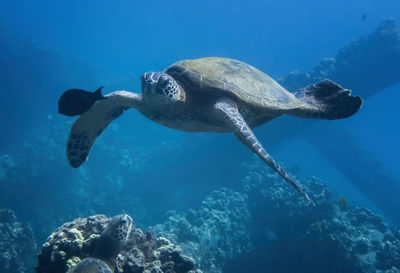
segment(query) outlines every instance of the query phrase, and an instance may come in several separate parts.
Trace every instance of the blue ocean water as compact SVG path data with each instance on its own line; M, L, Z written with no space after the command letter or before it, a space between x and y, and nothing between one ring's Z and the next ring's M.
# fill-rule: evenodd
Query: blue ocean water
M96 214L111 216L122 213L129 213L137 226L146 229L167 222L171 213L182 214L192 209L201 210L211 194L224 188L247 195L249 204L258 204L244 186L255 173L266 174L268 168L231 134L201 133L186 133L166 128L147 119L135 110L129 110L109 126L96 142L88 161L80 169L71 169L64 154L70 127L74 119L57 114L57 101L62 92L73 87L93 91L103 85L106 93L121 90L140 92L140 76L147 71L161 71L177 60L216 56L234 58L253 65L278 80L283 78L293 71L308 72L325 57L335 57L343 47L375 30L383 20L394 19L400 25L400 2L395 0L373 1L330 1L326 0L246 1L135 1L129 0L105 1L35 1L17 0L0 3L0 110L2 125L0 140L0 208L13 209L19 221L30 225L37 245L31 256L40 252L41 246L54 229L67 221ZM367 95L361 90L353 90L353 94L365 97L364 105L358 113L347 119L331 121L302 120L292 117L280 117L254 130L259 139L274 158L300 180L320 179L337 199L343 195L351 207L364 207L382 216L394 234L400 224L398 198L400 193L399 146L400 132L399 118L400 77L385 88ZM268 272L261 269L270 266L272 272L286 272L278 263L274 264L263 256L277 248L283 252L296 253L289 232L280 234L274 218L260 218L260 204L256 210L250 210L249 244L254 244L262 235L268 237L261 248L255 244L257 255L251 250L233 254L220 263L221 272L244 272L257 258L258 269L252 268L253 272ZM382 63L372 68L376 73L387 70L387 75L399 74L400 66ZM318 272L344 272L342 268L330 267ZM347 78L358 78L357 70L346 73ZM382 270L398 266L393 259ZM203 261L203 272L219 272L210 270ZM275 235L285 243L275 243ZM228 191L222 193L217 196L230 196ZM378 61L382 52L374 52ZM299 227L305 218L298 217ZM394 47L400 52L398 40ZM302 252L307 248L301 243ZM400 60L398 54L392 60ZM359 272L349 268L347 272Z

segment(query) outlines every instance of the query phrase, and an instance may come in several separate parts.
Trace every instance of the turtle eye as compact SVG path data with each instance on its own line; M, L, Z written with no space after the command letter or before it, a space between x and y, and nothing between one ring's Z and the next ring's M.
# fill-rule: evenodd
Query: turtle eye
M164 89L168 84L168 78L165 76L160 76L158 80L158 85L160 89Z

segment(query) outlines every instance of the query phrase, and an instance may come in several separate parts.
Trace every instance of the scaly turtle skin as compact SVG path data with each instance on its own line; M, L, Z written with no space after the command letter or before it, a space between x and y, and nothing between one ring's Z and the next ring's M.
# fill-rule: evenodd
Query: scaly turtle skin
M120 250L126 243L129 237L132 230L132 224L133 220L129 215L125 214L114 216L110 222L102 233L96 246L95 256L104 259L108 259L117 255Z
M312 202L310 198L270 156L255 136L251 129L283 114L287 114L305 118L337 119L349 117L358 111L362 104L362 99L357 96L351 96L350 91L329 80L323 81L298 90L294 93L290 93L267 75L254 67L236 60L225 58L210 57L201 59L180 61L172 65L162 72L147 72L141 77L142 85L142 94L137 94L125 91L116 91L105 96L79 117L72 127L67 146L67 156L72 167L76 168L86 161L96 137L100 135L109 123L121 115L125 109L136 108L145 116L154 121L174 129L191 132L233 132L239 140L255 153L305 197Z

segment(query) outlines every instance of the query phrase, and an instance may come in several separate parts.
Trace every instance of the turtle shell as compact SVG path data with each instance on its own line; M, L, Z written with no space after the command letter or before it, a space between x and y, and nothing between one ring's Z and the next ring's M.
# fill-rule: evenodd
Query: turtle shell
M104 262L98 259L94 258L88 258L84 259L80 262L74 267L70 269L67 273L113 273L113 272L108 265Z
M298 107L302 104L293 94L289 92L266 74L252 66L243 62L234 59L215 57L208 57L199 59L178 61L164 71L171 76L177 81L184 86L185 91L190 94L190 92L212 92L221 91L226 94L233 95L242 103L258 107L277 109L290 109Z

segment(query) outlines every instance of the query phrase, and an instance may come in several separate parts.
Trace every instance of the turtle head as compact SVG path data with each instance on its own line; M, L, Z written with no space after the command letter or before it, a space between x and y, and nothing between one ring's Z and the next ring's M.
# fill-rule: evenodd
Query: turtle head
M129 215L125 214L121 214L121 215L114 216L111 221L107 226L103 233L104 235L117 242L122 242L126 240L129 236L132 229L132 219Z
M121 249L121 247L125 246L128 242L131 234L132 229L134 229L133 222L132 218L126 214L122 214L120 215L114 216L105 228L98 239L97 244L95 248L95 255L103 258L108 257L112 257L117 256ZM101 272L99 271L93 271L96 272Z
M186 98L185 92L181 86L169 75L163 72L148 72L141 76L142 88L142 93L144 102L151 105L164 106L173 104L177 102L184 102Z

